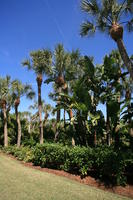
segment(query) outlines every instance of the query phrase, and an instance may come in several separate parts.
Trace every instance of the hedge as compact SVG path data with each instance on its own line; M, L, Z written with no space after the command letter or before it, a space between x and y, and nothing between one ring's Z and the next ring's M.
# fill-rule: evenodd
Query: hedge
M65 171L83 176L90 174L92 172L98 178L112 184L120 185L124 185L126 182L127 175L133 176L133 152L129 149L125 151L121 150L116 150L112 147L104 146L93 148L87 147L81 147L77 146L73 147L64 146L60 144L50 143L52 144L46 143L42 145L38 144L34 147L30 148L31 147L23 147L19 148L12 146L4 148L3 147L3 151L12 154L20 160L24 160L26 162L33 162L34 165L55 169L60 169Z

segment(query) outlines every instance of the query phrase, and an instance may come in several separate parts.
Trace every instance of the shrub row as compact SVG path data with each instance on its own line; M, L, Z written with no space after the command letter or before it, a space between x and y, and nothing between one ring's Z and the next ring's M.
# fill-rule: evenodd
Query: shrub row
M56 169L62 169L68 172L79 174L83 176L92 173L99 178L103 180L113 184L122 185L126 183L126 179L127 175L133 176L133 154L131 150L122 151L118 150L116 151L113 147L109 147L105 146L95 148L77 147L79 146L73 147L64 146L60 144L48 144L46 143L42 145L37 144L34 148L24 147L19 148L13 147L4 148L4 152L10 153L16 157L20 160L23 160L27 162L33 162L33 164L38 166Z
M23 146L19 148L16 146L10 146L2 148L2 151L8 154L10 154L16 157L17 159L22 161L23 160L25 162L32 162L33 160L34 155L33 150L33 149L27 146L28 147L23 147Z

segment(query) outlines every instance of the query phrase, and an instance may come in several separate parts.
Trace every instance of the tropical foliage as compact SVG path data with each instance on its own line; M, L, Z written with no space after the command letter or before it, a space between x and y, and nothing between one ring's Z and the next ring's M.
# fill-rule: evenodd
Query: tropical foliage
M66 50L63 44L57 44L53 50L45 49L30 52L29 59L23 60L22 65L35 72L37 87L37 102L31 85L22 82L16 79L12 80L10 76L0 77L0 145L4 145L4 151L11 153L22 160L31 161L36 165L65 170L69 172L76 172L83 176L94 172L94 176L108 180L113 183L118 184L125 183L127 176L133 176L132 170L133 164L133 160L132 156L133 150L133 66L133 56L129 57L123 44L123 33L125 26L131 32L133 28L133 3L129 0L124 1L108 0L104 0L100 2L95 0L81 0L81 9L87 14L88 20L81 25L81 35L84 36L94 33L97 29L101 31L107 31L108 33L117 44L119 51L115 50L104 56L102 64L95 64L94 58L88 55L82 55L79 49L70 51ZM19 112L19 107L21 103L21 98L25 97L30 99L34 98L28 110L24 112ZM43 96L42 86L44 83L46 87L50 85L51 90L49 96L54 103L51 105L46 102L46 95ZM123 20L127 15L127 21ZM93 24L91 20L93 16Z

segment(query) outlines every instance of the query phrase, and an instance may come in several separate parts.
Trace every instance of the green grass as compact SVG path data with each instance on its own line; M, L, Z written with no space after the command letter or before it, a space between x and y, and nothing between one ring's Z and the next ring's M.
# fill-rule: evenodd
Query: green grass
M19 162L8 157L6 155L0 154L0 200L122 200L126 199L128 200L129 198L124 197L107 192L90 187L68 179L63 177L61 177L51 174L26 167L19 163Z

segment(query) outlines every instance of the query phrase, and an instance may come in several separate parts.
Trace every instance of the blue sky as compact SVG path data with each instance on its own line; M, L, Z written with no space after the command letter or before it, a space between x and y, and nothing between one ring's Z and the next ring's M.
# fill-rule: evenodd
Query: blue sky
M53 49L56 44L61 42L67 50L79 48L82 54L85 54L90 56L94 56L95 63L101 63L104 56L108 53L113 49L117 48L115 43L107 35L98 33L94 37L88 38L81 38L79 33L80 27L81 22L85 19L85 15L81 12L80 7L80 0L0 0L0 76L10 75L13 79L16 78L20 79L24 83L31 83L36 91L36 85L35 76L33 72L29 71L22 67L21 63L23 59L28 58L29 52L41 48L48 48ZM130 56L132 54L133 50L132 34L127 34L125 31L124 36L124 40L127 50ZM50 102L48 94L51 90L51 85L42 87L43 98L45 97L46 102ZM22 110L26 110L30 102L24 99L20 108Z

